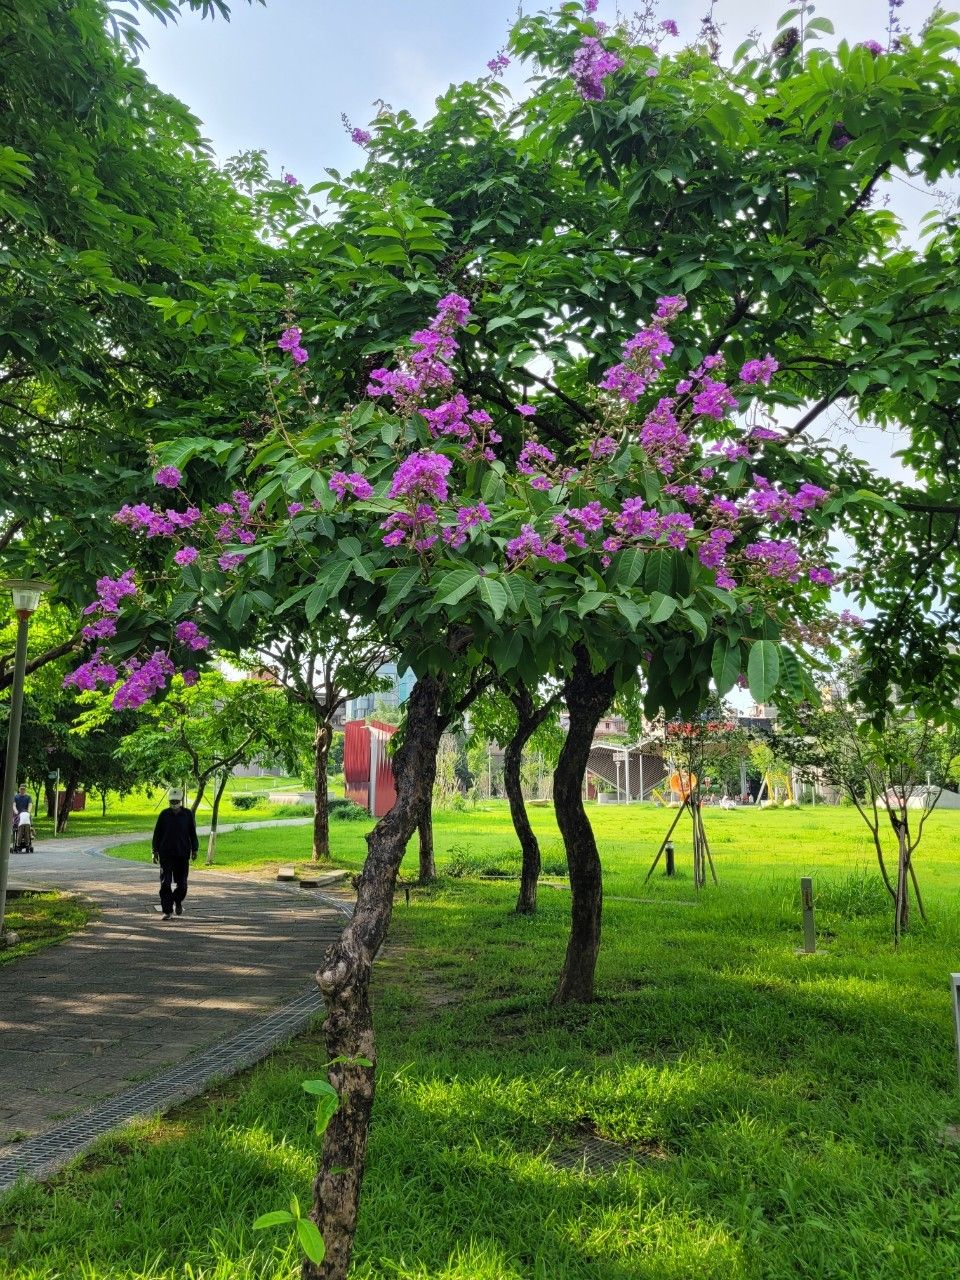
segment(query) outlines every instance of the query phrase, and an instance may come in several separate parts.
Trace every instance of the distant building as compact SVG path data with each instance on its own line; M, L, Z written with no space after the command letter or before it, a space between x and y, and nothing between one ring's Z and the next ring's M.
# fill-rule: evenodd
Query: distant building
M623 717L612 713L603 716L599 721L594 736L594 741L613 738L627 738L629 734L627 723ZM565 711L560 713L560 725L565 732L569 729L569 714Z
M347 701L345 711L345 721L362 720L373 716L377 705L394 708L402 706L407 700L416 681L414 673L409 669L400 674L395 662L390 662L377 669L376 676L380 679L390 682L388 687L380 692L361 695Z

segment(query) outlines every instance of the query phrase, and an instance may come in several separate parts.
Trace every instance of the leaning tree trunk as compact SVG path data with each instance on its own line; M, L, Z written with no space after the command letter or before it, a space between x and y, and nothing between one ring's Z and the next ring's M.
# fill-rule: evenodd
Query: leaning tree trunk
M426 798L423 811L418 824L419 842L419 883L424 884L430 883L437 878L434 850L434 843L432 813L432 789Z
M566 851L571 887L571 929L564 964L553 1000L555 1004L593 1000L595 966L599 949L602 907L602 874L595 838L583 804L582 787L596 726L612 700L614 691L613 667L594 674L586 651L578 648L573 671L564 686L564 697L569 713L569 728L554 774L554 803L557 821Z
M58 809L56 825L57 832L62 834L66 827L75 795L79 785L79 777L69 777L65 783L63 800Z
M529 739L549 715L553 703L552 699L535 710L533 699L528 689L522 683L510 691L510 697L517 714L518 729L504 751L504 783L514 827L522 852L521 883L515 910L517 914L533 914L536 909L538 880L541 868L540 849L526 810L522 789L521 775L522 753Z
M313 828L313 861L317 862L330 859L328 784L328 772L329 754L332 742L332 728L327 719L317 721L314 742L314 787L315 809Z
M439 716L440 684L430 676L419 679L408 698L405 740L393 759L398 800L367 837L368 852L359 881L356 909L339 940L328 949L316 979L327 1006L324 1034L328 1055L334 1062L329 1076L341 1102L326 1132L321 1162L314 1184L313 1217L326 1244L326 1257L320 1265L304 1260L303 1280L346 1280L350 1262L375 1085L375 1068L356 1063L358 1056L376 1062L369 993L372 962L388 931L397 873L408 842L418 826L434 782L441 727Z
M206 857L206 865L213 864L216 850L220 804L230 775L228 770L224 769L221 774L220 781L216 788L212 807L211 822Z

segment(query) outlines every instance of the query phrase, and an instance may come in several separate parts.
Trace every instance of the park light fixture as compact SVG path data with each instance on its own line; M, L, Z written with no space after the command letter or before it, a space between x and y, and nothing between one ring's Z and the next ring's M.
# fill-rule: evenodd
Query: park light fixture
M6 932L4 926L10 853L11 849L13 798L16 787L26 665L29 619L36 610L42 594L51 589L51 585L39 580L21 579L0 579L0 587L10 590L18 623L8 725L7 746L0 812L0 950L16 944L16 934Z

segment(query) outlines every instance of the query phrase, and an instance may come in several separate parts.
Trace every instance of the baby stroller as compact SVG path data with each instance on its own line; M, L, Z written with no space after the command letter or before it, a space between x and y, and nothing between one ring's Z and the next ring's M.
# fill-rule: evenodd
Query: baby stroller
M30 853L34 852L33 839L33 827L30 813L25 811L16 815L16 820L12 835L12 852L21 853Z

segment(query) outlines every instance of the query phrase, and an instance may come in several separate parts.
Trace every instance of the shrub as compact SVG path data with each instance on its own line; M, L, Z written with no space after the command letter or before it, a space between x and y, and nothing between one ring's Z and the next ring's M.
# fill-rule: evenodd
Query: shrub
M337 821L370 821L371 818L367 810L349 800L345 800L335 806L331 806L329 819Z
M814 881L814 900L816 909L846 918L871 917L888 913L891 909L891 900L878 871L874 871L866 867L859 867L845 875Z
M296 803L294 804L284 804L277 806L278 816L288 817L311 816L314 812L316 807L311 803Z
M242 811L248 811L260 805L264 799L264 793L252 793L234 795L232 801L235 808Z

